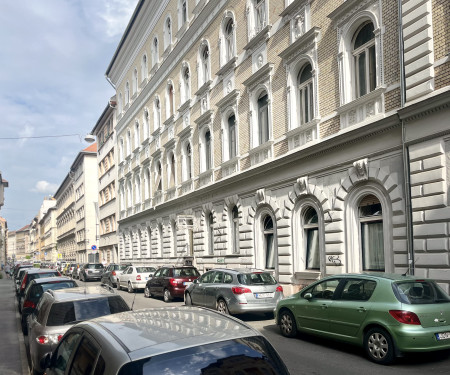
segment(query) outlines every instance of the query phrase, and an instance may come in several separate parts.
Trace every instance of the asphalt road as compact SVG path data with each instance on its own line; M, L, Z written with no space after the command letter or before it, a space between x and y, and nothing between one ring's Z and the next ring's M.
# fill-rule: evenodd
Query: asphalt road
M272 319L268 319L262 314L245 314L238 317L260 331L273 345L283 359L292 375L312 374L317 375L368 375L393 374L397 375L448 374L450 370L450 350L431 353L417 353L400 358L391 366L383 366L372 363L365 356L363 349L357 347L310 336L300 335L296 338L290 339L283 337ZM131 293L124 291L117 291L134 310L151 307L175 306L184 304L183 300L176 300L167 304L160 298L145 298L143 292ZM95 285L99 282L88 282L87 285ZM86 283L79 282L80 286Z

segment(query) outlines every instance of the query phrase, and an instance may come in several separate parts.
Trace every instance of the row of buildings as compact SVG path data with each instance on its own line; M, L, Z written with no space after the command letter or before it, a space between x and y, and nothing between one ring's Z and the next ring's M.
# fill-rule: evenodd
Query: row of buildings
M247 267L271 270L290 293L324 275L364 271L408 273L436 279L449 291L450 271L450 115L450 3L446 0L216 0L140 0L106 71L106 77L116 90L93 129L97 140L96 151L81 153L55 196L58 252L76 261L87 258L94 243L102 259L157 265L180 262L195 265L202 271L217 267ZM87 173L91 160L97 169L95 185Z

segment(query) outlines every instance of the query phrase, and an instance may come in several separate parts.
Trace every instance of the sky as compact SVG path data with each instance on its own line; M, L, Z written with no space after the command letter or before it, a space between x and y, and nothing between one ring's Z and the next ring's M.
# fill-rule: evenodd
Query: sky
M54 194L63 181L78 153L90 145L84 141L84 136L92 130L103 111L109 99L116 93L105 77L105 73L138 1L133 0L2 0L0 4L0 168L3 178L8 181L9 187L5 189L5 204L0 209L0 216L6 218L9 230L17 230L30 223L37 214L45 197ZM65 137L53 136L72 135Z

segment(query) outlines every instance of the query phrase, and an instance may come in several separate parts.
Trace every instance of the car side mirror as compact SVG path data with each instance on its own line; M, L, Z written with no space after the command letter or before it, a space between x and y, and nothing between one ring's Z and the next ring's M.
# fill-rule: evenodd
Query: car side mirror
M195 284L198 284L199 283L198 279L196 279L192 282Z
M312 294L310 293L306 293L303 297L308 300L312 299Z
M42 357L40 361L40 367L43 369L47 369L51 364L51 353L48 353Z

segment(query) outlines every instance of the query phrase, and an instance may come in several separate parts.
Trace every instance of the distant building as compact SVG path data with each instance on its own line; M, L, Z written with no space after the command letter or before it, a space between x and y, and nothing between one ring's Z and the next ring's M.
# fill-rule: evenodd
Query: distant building
M27 225L22 228L16 231L15 234L15 247L16 247L15 251L16 259L21 260L30 259L30 254L29 250L30 246L30 225Z
M9 187L9 185L8 181L4 180L2 177L1 170L0 173L0 210L4 203L4 189L5 187Z
M162 264L191 262L203 271L219 266L256 268L272 271L289 294L325 275L366 271L407 273L435 278L449 292L450 280L450 203L448 198L450 183L450 62L448 46L449 0L400 1L384 0L286 0L152 1L140 0L105 74L116 89L116 136L119 214L119 256L122 261Z
M16 256L16 232L14 231L7 231L6 234L6 255L8 259L17 259Z
M1 264L5 264L8 259L7 250L7 222L5 218L0 217L0 262Z

